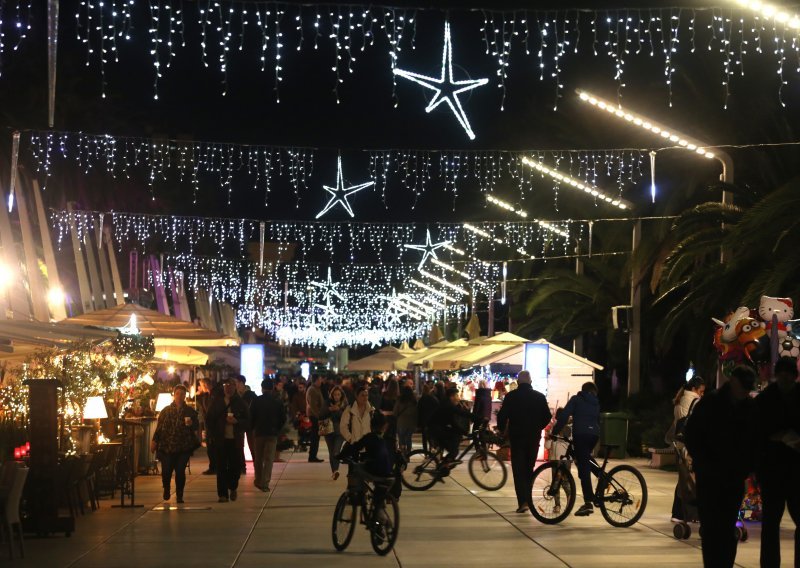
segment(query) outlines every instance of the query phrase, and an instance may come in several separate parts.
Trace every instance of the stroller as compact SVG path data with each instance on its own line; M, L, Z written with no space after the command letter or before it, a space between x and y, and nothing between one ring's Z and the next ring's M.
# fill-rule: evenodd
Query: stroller
M297 414L294 425L298 433L298 438L295 447L295 451L300 452L308 452L311 442L311 438L313 423L309 417L303 414Z
M697 509L697 491L695 477L691 469L686 450L676 442L673 442L673 447L676 453L679 478L678 487L678 495L682 503L684 521L677 523L673 526L673 536L679 540L689 539L692 531L687 521L699 520ZM736 524L736 538L741 542L746 542L748 538L748 532L743 523L747 503L750 492L748 487L748 494L745 498L745 502L739 512L739 519ZM698 532L702 538L702 525Z
M677 489L679 499L680 499L683 511L683 521L673 526L673 534L676 539L681 540L688 539L691 535L691 528L686 520L694 520L698 519L698 515L696 506L697 500L697 491L695 478L694 474L691 470L686 451L678 442L673 442L673 447L676 453L679 478Z

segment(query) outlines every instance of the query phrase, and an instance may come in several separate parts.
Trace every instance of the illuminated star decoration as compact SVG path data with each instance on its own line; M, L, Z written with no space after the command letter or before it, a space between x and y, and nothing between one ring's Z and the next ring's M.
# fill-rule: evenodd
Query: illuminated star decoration
M323 311L324 315L329 317L334 315L334 310L331 301L331 296L335 296L344 303L345 300L344 296L337 290L338 283L333 283L331 275L331 268L328 267L326 282L310 282L311 286L318 288L322 290L323 304L314 304L314 307L319 308Z
M395 325L399 323L402 316L407 314L399 306L400 301L396 294L396 290L393 288L391 296L384 296L383 299L388 301L385 314L386 322L391 325Z
M341 204L343 208L347 211L352 218L354 214L347 199L351 195L374 184L374 182L368 182L352 186L345 188L343 178L341 156L338 159L337 178L336 187L322 186L331 196L330 200L323 209L316 215L317 220L338 204Z
M445 101L471 140L476 138L457 95L484 85L488 84L488 78L454 81L453 74L452 51L452 45L449 21L445 25L444 46L443 50L441 75L438 79L395 68L394 73L402 77L415 82L428 89L436 92L425 110L428 113Z
M423 252L423 255L418 268L421 269L430 255L438 260L436 250L450 244L450 241L444 241L437 243L432 243L429 228L426 231L426 244L404 244L405 249L406 248L417 250Z

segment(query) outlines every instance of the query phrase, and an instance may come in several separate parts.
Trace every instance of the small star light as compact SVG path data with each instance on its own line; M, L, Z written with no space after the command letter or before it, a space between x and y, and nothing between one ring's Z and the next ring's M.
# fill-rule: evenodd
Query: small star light
M345 299L344 297L337 289L338 283L333 283L331 276L331 268L328 266L327 278L327 282L310 282L311 285L322 290L323 299L328 307L330 304L331 296L335 296L344 303Z
M343 178L341 156L338 157L337 178L336 187L322 186L331 196L330 200L323 209L316 217L318 219L338 204L341 204L351 217L355 217L353 211L347 199L351 195L374 184L372 181L352 186L345 188Z
M429 256L432 256L438 260L436 250L450 244L450 241L444 241L437 243L432 243L429 229L426 230L426 244L404 244L404 248L414 249L423 252L423 255L418 268L422 268Z
M436 92L425 110L428 113L445 101L471 140L476 138L457 95L484 85L488 84L488 78L454 81L453 76L452 51L452 45L449 21L445 25L444 46L443 50L441 75L438 79L395 68L393 73L414 82Z

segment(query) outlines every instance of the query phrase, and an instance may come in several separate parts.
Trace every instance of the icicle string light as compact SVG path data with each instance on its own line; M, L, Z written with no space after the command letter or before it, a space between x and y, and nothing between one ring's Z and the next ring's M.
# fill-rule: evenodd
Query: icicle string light
M275 100L280 101L280 89L288 63L283 55L290 46L297 54L329 49L334 97L339 102L339 88L368 51L386 50L387 80L392 82L391 95L396 106L395 75L400 55L415 48L419 18L442 20L441 10L417 10L387 6L342 4L308 5L273 1L201 0L194 2L170 0L83 0L74 4L73 32L85 47L86 63L99 69L101 95L106 96L106 66L120 63L119 44L146 36L147 54L152 63L153 97L158 98L159 84L177 56L196 48L206 68L216 68L222 94L228 92L227 71L235 58L252 61L258 70L271 75ZM509 75L520 71L510 63L514 59L520 69L527 70L526 59L532 60L534 72L553 89L555 109L564 92L563 78L569 66L586 55L608 60L619 97L635 77L625 72L632 59L639 58L662 70L667 102L670 106L678 60L699 56L715 58L719 63L724 105L728 101L734 74L744 75L743 59L759 53L769 53L776 61L778 94L781 98L787 72L787 51L796 49L800 24L798 16L770 3L753 0L737 0L728 7L684 9L668 6L646 9L578 10L574 9L481 11L457 19L459 38L479 42L489 65L494 65L500 110L505 105ZM6 7L6 16L0 26L0 55L21 44L30 28L30 0L18 0ZM134 9L146 2L144 10ZM511 57L520 50L521 58ZM709 48L697 50L703 43Z
M309 186L309 179L320 165L326 171L333 167L330 158L314 148L266 146L195 141L153 139L52 131L28 131L23 134L34 168L43 175L45 184L63 162L75 163L84 171L101 171L113 178L144 180L155 197L157 183L186 184L194 204L209 185L223 192L229 203L235 198L236 187L250 198L253 191L263 195L265 205L269 204L272 189L277 181L287 182L294 192L296 206L313 196L321 206L325 205L319 186ZM366 155L369 180L385 202L389 186L412 193L412 209L429 188L441 188L453 194L454 204L461 188L468 184L477 184L481 192L491 192L501 185L515 184L521 199L543 185L524 164L523 159L532 158L543 164L569 160L569 169L564 172L587 183L596 184L600 178L610 177L621 186L637 184L647 163L647 150L552 150L518 151L419 150L388 149L355 151L358 163ZM344 166L349 172L347 156L343 156Z

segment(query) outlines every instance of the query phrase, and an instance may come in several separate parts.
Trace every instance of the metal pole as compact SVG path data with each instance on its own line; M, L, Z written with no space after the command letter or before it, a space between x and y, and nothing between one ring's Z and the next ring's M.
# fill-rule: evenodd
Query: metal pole
M631 321L629 337L628 380L628 396L639 392L640 388L641 358L641 289L638 276L632 265L631 274ZM640 243L642 227L641 220L636 220L633 230L631 258L634 263Z
M575 273L579 276L584 274L584 264L580 254L580 243L577 243L575 250L576 256ZM583 356L584 353L583 336L582 334L575 337L573 341L573 353L579 356Z

